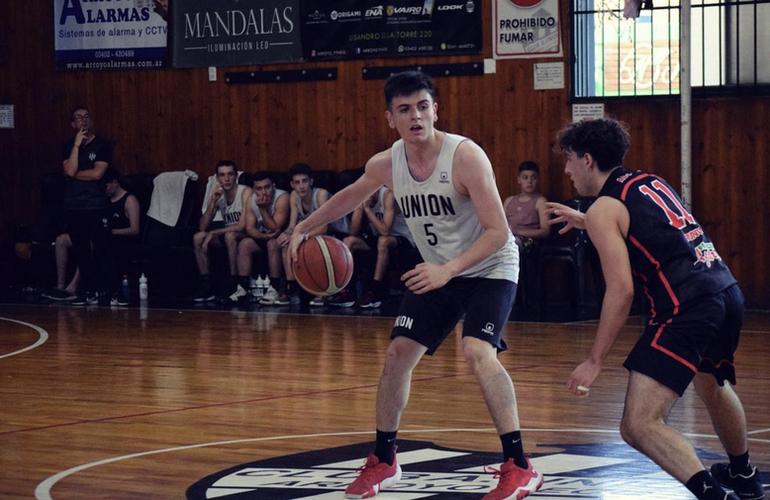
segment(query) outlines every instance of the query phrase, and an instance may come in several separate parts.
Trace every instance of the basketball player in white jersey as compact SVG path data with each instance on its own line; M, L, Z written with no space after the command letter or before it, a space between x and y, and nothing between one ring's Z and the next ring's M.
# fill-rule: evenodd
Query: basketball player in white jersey
M289 204L290 194L284 190L276 188L269 173L265 171L259 171L254 174L252 181L253 193L249 199L248 207L244 212L246 237L240 240L238 244L237 269L238 273L238 283L234 293L228 297L231 302L238 302L247 296L248 282L252 272L253 253L258 252L266 253L268 260L268 273L271 283L279 283L283 269L282 260L282 249L277 242L277 237L286 227L289 221L290 208Z
M252 189L238 183L238 167L234 162L226 160L218 163L215 170L219 184L213 191L206 209L201 218L198 231L194 236L194 248L196 260L201 277L201 287L193 299L198 302L210 301L215 299L210 280L209 249L210 245L218 246L225 245L227 249L230 273L233 278L237 273L237 252L238 242L246 236L245 229L245 217L241 216L252 194ZM210 230L208 228L217 212L221 213L225 224L222 228Z
M412 371L424 354L433 354L464 313L462 348L466 359L478 382L502 442L504 462L498 473L501 481L483 500L521 499L540 488L544 476L534 470L524 455L514 388L510 377L497 358L497 352L507 348L501 334L514 300L518 275L518 251L507 223L489 159L480 147L466 138L436 130L437 106L432 79L423 73L411 71L392 75L385 83L386 118L390 127L398 131L401 138L390 148L375 155L367 162L365 172L359 180L336 195L296 227L291 241L292 257L296 258L296 248L313 230L352 211L383 185L392 190L405 217L424 262L402 276L407 290L392 332L377 395L377 437L375 451L367 459L358 478L346 489L345 498L369 498L400 480L401 470L396 460L395 441L401 414L407 403Z

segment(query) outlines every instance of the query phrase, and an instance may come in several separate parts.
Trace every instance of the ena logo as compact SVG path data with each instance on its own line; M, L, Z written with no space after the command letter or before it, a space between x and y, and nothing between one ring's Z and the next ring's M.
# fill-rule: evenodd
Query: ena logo
M595 500L621 497L626 500L685 500L693 497L673 478L661 477L661 470L647 458L624 443L613 444L543 444L550 452L532 454L532 466L545 475L545 483L533 497ZM300 500L342 498L344 489L357 477L357 469L372 450L372 442L279 457L238 465L203 478L187 489L186 500L207 500L215 498L221 500ZM382 492L392 499L477 500L499 483L493 473L485 471L485 466L499 468L502 454L498 452L480 452L442 447L431 442L399 440L398 458L403 470L401 481ZM703 460L717 460L721 455L697 450Z

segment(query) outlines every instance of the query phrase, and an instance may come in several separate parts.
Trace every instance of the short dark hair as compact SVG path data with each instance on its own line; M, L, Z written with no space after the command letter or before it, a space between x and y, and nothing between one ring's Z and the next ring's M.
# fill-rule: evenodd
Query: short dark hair
M262 181L268 179L272 182L274 183L271 172L266 171L258 171L253 174L252 179L252 184L253 182Z
M394 98L398 96L409 96L424 90L428 92L434 101L438 93L435 89L433 79L428 75L420 71L405 71L399 73L393 74L387 79L384 85L384 91L387 108L390 109Z
M104 173L102 178L105 183L109 183L113 181L120 181L120 173L116 168L112 166L108 166Z
M71 121L75 121L75 113L79 110L84 110L89 112L90 115L90 110L85 106L76 106L71 109L71 111L70 118L71 116Z
M236 174L239 170L239 169L237 165L234 161L228 160L223 160L219 162L218 162L215 168L215 173L218 173L218 169L221 167L231 167L235 170Z
M586 120L570 124L557 133L558 150L566 154L574 152L580 156L590 153L596 162L600 171L607 172L618 166L622 165L623 160L630 146L630 135L626 125L614 119L603 118L603 119Z
M305 175L311 177L312 172L312 168L308 164L304 163L296 163L289 168L289 174L291 179L296 175Z
M539 172L539 166L536 162L532 161L523 161L518 167L518 172L520 173L524 171L532 171L540 173Z

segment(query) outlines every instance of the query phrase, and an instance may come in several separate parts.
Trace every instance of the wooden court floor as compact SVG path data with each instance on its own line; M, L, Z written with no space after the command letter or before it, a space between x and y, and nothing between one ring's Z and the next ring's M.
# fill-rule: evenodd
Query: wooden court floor
M0 499L300 499L337 500L372 446L375 392L393 318L241 312L0 305ZM571 324L509 323L506 336L510 350L500 356L516 386L526 450L547 479L533 499L689 499L690 493L622 442L618 430L627 375L620 363L639 333L639 319L631 319L588 398L576 398L563 388L565 378L586 353L594 336L595 322ZM433 357L424 359L414 373L410 402L401 422L399 458L406 474L397 488L378 497L384 500L441 499L478 500L495 482L482 466L499 462L499 442L473 378L459 351L457 335L452 335ZM753 462L770 472L770 316L748 314L737 359L738 387L748 416ZM723 457L705 408L690 389L673 409L670 422L687 435L708 464Z

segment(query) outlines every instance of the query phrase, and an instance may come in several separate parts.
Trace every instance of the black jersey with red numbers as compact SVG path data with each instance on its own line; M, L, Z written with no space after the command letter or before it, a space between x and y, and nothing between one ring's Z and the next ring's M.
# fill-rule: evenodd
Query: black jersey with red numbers
M610 175L598 196L608 196L622 201L630 213L630 223L626 240L633 272L641 281L650 303L650 323L657 317L666 317L677 313L680 305L696 298L714 294L735 283L735 279L698 222L687 210L675 190L660 177L640 171L630 172L622 168L617 168Z

